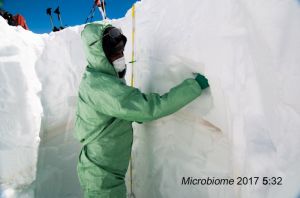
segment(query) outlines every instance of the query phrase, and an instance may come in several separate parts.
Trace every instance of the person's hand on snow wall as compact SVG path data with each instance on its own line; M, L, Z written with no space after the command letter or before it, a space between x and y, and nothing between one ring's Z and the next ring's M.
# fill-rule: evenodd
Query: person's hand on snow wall
M205 76L200 74L201 73L192 73L195 75L195 79L203 90L209 87L208 80Z

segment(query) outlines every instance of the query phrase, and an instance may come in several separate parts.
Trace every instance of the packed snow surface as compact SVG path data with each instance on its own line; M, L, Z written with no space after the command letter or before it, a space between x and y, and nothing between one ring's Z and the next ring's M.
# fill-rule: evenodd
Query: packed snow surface
M209 79L210 89L204 91L200 97L176 113L153 122L134 124L134 142L132 156L132 177L127 173L128 194L133 193L136 198L179 198L183 197L196 198L200 197L213 198L280 198L285 197L298 198L300 194L300 55L300 2L295 0L278 1L242 0L216 0L162 1L144 0L136 4L136 12L134 80L134 85L146 93L155 92L162 94L185 79L193 76L192 72L201 72ZM0 193L0 197L73 197L82 197L76 171L76 165L81 145L73 138L75 110L78 86L87 63L84 56L80 35L84 25L67 28L59 32L47 34L35 34L20 27L10 27L0 16ZM233 185L182 185L182 177L205 178L231 178L238 182L237 177L259 177L257 184ZM110 21L117 27L121 27L128 40L125 52L127 62L131 61L132 41L131 35L132 27L131 10L124 18ZM277 177L276 185L263 185L263 177ZM132 64L128 63L127 85L129 84ZM282 178L280 186L278 178Z

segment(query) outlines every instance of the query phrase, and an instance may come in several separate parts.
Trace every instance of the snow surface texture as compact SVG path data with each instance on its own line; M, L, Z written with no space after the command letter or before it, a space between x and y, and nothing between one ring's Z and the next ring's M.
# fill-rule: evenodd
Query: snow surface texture
M202 72L208 77L211 87L203 95L175 114L158 120L140 125L134 123L133 168L133 192L136 198L171 198L191 197L224 198L300 197L300 93L298 88L300 81L300 37L300 3L295 0L278 1L242 0L223 0L158 1L144 0L136 6L136 62L134 66L135 86L146 92L157 92L162 94L195 72ZM17 27L10 27L0 17L0 136L0 171L1 197L82 197L75 169L80 148L79 143L72 137L77 90L86 63L81 45L80 34L83 26L72 27L56 33L38 35ZM244 176L253 177L274 176L284 178L281 186L264 185L226 186L189 186L181 185L182 177L189 176L197 178L210 177L222 178ZM124 55L129 62L131 55L131 11L124 18L112 21L116 26L121 27L128 40ZM130 178L127 174L128 193L130 193Z

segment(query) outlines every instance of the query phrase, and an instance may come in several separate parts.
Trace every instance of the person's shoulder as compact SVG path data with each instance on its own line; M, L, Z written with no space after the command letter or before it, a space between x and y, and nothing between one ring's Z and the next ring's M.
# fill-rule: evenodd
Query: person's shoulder
M102 87L103 86L111 86L126 85L123 80L115 76L107 74L100 72L98 72L86 70L83 75L83 81L89 84L98 85Z

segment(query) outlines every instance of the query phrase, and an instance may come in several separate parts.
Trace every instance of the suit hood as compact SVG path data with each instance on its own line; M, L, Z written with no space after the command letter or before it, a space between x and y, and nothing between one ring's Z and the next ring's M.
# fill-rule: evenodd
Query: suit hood
M93 22L95 23L90 23L86 25L81 33L81 37L84 47L86 58L88 62L88 68L93 70L96 71L115 76L119 76L118 75L113 66L109 61L104 52L102 40L104 31L107 27L112 27L112 25L106 22Z

